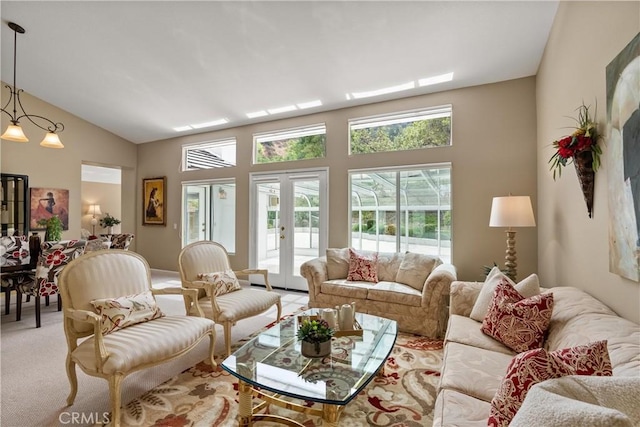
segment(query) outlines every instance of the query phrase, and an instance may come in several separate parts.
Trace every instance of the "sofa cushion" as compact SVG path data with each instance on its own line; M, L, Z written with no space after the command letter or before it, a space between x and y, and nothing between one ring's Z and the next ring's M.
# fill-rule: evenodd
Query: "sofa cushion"
M404 253L395 252L391 253L379 252L378 255L378 280L380 281L395 282L397 273L400 265L404 257Z
M507 369L513 358L513 354L505 354L453 342L446 344L441 373L440 389L455 390L484 401L490 402L501 382Z
M366 299L369 291L373 285L371 282L361 282L348 281L344 279L337 280L324 281L321 285L321 293L330 295L360 299Z
M470 317L477 321L482 322L485 316L497 285L504 280L511 284L520 294L527 298L539 294L540 290L539 281L537 275L532 274L516 284L496 267L494 267L487 276L477 299L472 309Z
M378 254L374 252L370 254L360 253L350 248L349 251L349 268L347 280L352 281L363 281L376 283L378 280L377 270L378 266Z
M404 257L398 269L396 276L395 281L410 286L418 291L422 292L426 279L434 268L443 262L437 257L415 253L407 252Z
M348 276L349 266L349 248L326 248L327 272L327 276L329 280L340 279L344 279Z
M488 418L490 414L490 403L453 390L444 389L439 392L435 404L433 412L433 427L448 427L453 426L476 427L486 427Z
M482 331L517 352L522 352L542 346L544 338L553 310L553 293L546 293L529 298L525 298L505 280L497 286L487 314L482 324Z
M485 334L481 330L481 324L473 320L468 317L456 315L452 315L449 319L445 340L445 344L449 342L455 342L475 347L493 351L513 356L514 354L513 350L496 340Z
M536 349L518 354L513 359L508 368L505 376L491 402L491 415L488 421L489 426L508 426L525 399L528 391L533 385L549 379L572 375L583 375L612 376L611 364L607 350L607 341L599 341L584 346L580 346L549 352L542 348Z
M377 301L388 302L392 304L397 304L410 306L421 307L422 293L409 286L399 283L394 282L380 281L370 288L367 294L367 299Z

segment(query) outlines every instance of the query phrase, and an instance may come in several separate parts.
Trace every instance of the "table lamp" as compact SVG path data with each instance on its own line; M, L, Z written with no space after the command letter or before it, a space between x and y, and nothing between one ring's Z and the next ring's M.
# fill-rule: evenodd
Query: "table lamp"
M515 246L515 232L511 227L535 227L535 222L531 202L529 196L510 196L503 197L493 197L490 219L490 227L507 227L506 234L507 232L507 247L505 257L505 274L513 280L517 281L517 260Z
M92 228L92 235L96 236L95 235L95 227L98 222L98 218L97 220L96 216L102 215L101 208L100 210L100 205L96 204L92 204L89 208L89 212L92 216L91 222Z

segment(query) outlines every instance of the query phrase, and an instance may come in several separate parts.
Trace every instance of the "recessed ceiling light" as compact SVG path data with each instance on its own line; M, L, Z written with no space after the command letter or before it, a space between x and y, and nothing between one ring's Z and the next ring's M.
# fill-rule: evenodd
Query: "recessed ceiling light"
M415 82L412 81L407 83L390 87L370 91L355 93L351 93L351 96L355 99L370 97L402 91L415 88Z
M215 126L228 123L228 119L219 119L217 120L203 123L195 124L191 124L190 126L195 129L197 129Z
M315 100L313 101L301 103L296 104L299 109L305 109L320 106L322 105L322 102L319 100Z
M174 127L173 129L177 132L181 132L190 130L193 128L190 126L182 126L178 127Z
M268 115L267 111L262 110L260 111L249 113L246 114L248 118L253 118L262 117Z
M420 86L424 86L431 85L444 82L451 81L453 78L454 72L444 74L418 80L419 87Z
M288 106L280 107L267 110L269 114L276 114L296 110L296 106L294 105L290 105Z

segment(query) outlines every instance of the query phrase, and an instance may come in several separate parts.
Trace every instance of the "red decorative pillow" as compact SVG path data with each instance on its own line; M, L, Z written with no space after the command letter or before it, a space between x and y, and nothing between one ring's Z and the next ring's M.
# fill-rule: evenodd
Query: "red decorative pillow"
M488 425L494 427L507 427L521 406L530 388L537 383L550 379L573 375L612 376L612 368L607 348L607 341L599 341L585 345L549 352L542 348L536 349L521 353L515 356L507 368L507 372L491 403L491 414L488 420Z
M482 332L496 339L517 352L521 352L541 347L550 321L554 302L552 293L546 293L525 298L504 279L497 286L482 325Z
M354 250L350 248L349 251L350 256L349 259L349 268L347 280L352 281L364 281L378 283L378 278L377 270L378 262L378 256L377 252L367 255L358 253Z

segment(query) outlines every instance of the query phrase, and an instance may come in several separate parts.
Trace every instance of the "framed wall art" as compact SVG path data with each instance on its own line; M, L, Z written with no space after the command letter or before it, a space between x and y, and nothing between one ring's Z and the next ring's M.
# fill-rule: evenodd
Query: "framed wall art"
M65 189L39 188L32 187L30 190L30 230L45 230L46 226L42 224L41 220L47 220L54 216L58 216L63 225L63 230L69 230L69 190Z
M640 33L606 66L607 124L608 133L607 148L607 158L609 210L609 271L634 281L640 282L640 108Z
M147 178L143 179L143 220L142 225L166 225L166 194L165 190L166 186L166 177L161 177L157 178Z

